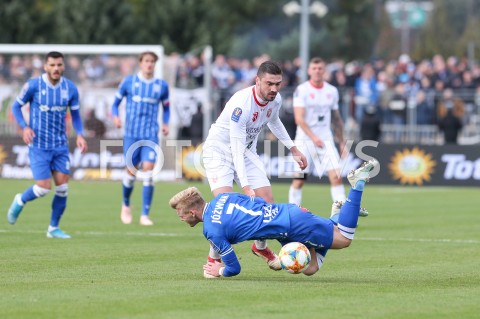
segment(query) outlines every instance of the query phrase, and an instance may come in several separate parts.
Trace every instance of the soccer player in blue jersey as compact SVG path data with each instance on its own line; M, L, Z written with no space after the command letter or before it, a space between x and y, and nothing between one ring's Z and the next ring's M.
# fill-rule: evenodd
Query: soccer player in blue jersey
M51 182L52 176L56 187L52 205L52 210L50 224L47 231L47 237L67 239L71 236L59 229L59 223L66 207L68 191L68 183L70 171L69 151L66 130L66 121L67 109L70 109L73 126L77 134L76 144L83 154L87 151L87 143L83 136L83 126L79 109L79 94L77 88L73 82L63 77L64 68L64 55L59 52L49 52L46 56L44 66L45 73L28 81L15 101L12 108L16 121L23 130L23 140L29 147L30 166L36 183L20 194L16 195L7 213L7 219L10 224L15 224L24 206L28 202L47 195L51 189ZM30 115L28 124L24 119L21 109L26 103L30 103Z
M180 219L192 227L200 222L204 222L203 233L212 246L220 255L223 262L208 262L204 267L204 271L212 277L228 277L238 275L241 269L239 262L231 245L248 240L269 239L276 239L283 245L289 242L301 242L309 248L312 258L310 264L305 271L304 275L314 275L322 265L325 255L329 249L340 249L348 247L353 239L358 220L361 200L365 184L373 174L372 170L378 166L378 162L372 159L348 174L348 179L352 187L346 201L340 209L338 223L334 223L331 219L320 217L294 204L282 204L268 203L261 198L249 196L237 193L221 193L207 204L196 187L191 187L175 195L169 202L170 206L175 209Z
M112 106L112 112L115 127L120 128L122 124L119 114L119 106L123 98L126 97L125 133L123 147L126 164L126 173L123 179L123 202L121 212L121 221L125 224L129 224L133 221L130 205L130 197L132 193L136 177L137 169L141 167L143 182L143 203L140 224L146 226L154 225L149 217L150 207L154 193L153 172L159 148L159 126L158 115L160 102L163 107L163 117L162 132L164 136L168 135L169 129L168 125L170 116L169 99L169 90L167 82L154 77L154 71L158 56L153 52L147 51L140 54L139 59L140 72L135 75L127 76L120 84Z

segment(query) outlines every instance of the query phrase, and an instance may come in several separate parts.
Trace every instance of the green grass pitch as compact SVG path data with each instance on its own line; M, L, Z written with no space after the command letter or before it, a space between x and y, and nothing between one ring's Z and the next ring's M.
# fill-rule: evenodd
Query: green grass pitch
M67 209L61 224L62 228L74 237L69 240L47 239L45 235L49 220L52 194L28 204L14 227L6 222L6 212L15 193L23 191L32 181L0 180L2 217L0 224L0 318L176 318L200 319L205 318L431 318L480 318L480 194L478 188L434 188L378 186L373 180L366 188L362 205L368 209L370 216L361 219L351 248L329 252L321 270L312 277L271 271L264 262L249 251L250 242L234 246L242 266L242 272L238 277L209 280L202 277L202 267L208 252L208 245L203 237L201 225L191 228L180 221L168 206L168 199L177 192L191 185L197 185L210 200L210 192L205 184L171 183L157 183L151 217L156 225L142 228L138 223L141 200L141 184L137 182L132 199L134 222L131 226L120 223L121 182L71 182ZM308 184L305 188L303 205L320 215L328 216L331 204L329 186ZM273 189L277 201L287 201L288 184L274 184ZM277 242L269 240L269 244L276 252L280 248Z

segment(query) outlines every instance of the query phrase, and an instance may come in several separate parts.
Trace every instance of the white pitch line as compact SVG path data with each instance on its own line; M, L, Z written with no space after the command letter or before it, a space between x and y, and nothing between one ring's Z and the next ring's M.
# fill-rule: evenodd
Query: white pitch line
M197 237L198 235L193 233L189 235L174 233L164 233L160 232L148 233L140 233L128 231L129 232L110 232L90 231L82 232L76 231L78 232L71 232L71 234L80 235L103 236L116 236L157 237ZM416 242L444 243L476 244L480 244L480 240L470 239L445 239L447 238L439 239L411 238L395 238L367 237L365 238L356 238L355 241L393 241ZM44 231L26 230L18 231L14 231L6 229L0 229L0 233L29 233L40 234L47 233Z
M414 238L358 238L354 240L376 241L398 241L417 242L421 242L442 243L452 243L473 244L479 244L480 240L468 239L463 240L461 239L436 239Z

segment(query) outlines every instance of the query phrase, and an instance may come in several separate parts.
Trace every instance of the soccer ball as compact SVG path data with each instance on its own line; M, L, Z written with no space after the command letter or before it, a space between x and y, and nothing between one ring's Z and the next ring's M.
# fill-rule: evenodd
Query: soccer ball
M309 251L307 247L303 244L298 242L292 242L283 246L280 251L278 256L279 256L282 268L288 272L294 274L298 274L303 272L308 266L311 260L311 256Z

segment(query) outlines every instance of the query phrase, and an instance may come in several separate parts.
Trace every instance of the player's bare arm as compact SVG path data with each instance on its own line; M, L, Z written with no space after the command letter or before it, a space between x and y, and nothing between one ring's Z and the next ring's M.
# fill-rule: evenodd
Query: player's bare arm
M305 120L305 108L301 107L294 107L294 116L296 125L301 127L302 129L305 133L314 143L317 147L324 147L324 143L323 142L319 137L314 134Z
M29 127L28 126L23 129L22 138L23 136L23 141L28 145L32 143L35 136L35 134L33 130Z
M343 136L344 128L344 123L341 117L339 110L338 109L336 110L332 110L332 124L335 137L335 139L339 144L340 151L341 155L342 158L346 156L345 152L343 152L345 145L344 134Z

